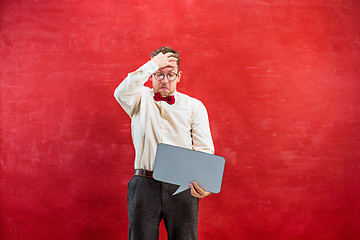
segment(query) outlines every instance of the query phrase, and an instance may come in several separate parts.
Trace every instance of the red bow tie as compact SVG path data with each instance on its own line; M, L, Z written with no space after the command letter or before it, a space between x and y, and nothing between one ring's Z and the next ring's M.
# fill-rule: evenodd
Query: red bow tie
M156 92L154 95L154 100L157 101L166 101L167 103L171 105L175 103L175 99L173 95L170 95L166 97L162 97L160 93Z

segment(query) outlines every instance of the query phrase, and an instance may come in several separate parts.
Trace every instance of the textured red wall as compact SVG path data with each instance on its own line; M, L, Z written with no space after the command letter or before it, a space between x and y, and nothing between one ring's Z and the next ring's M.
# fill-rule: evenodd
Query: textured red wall
M0 74L1 79L0 132L1 155L0 162L0 240L80 240L127 239L126 185L132 173L134 154L130 133L130 120L112 96L114 89L126 75L147 61L152 50L163 45L170 45L181 52L183 77L178 90L202 100L208 108L216 152L227 159L222 192L201 201L199 236L202 240L221 239L277 240L360 240L360 21L360 2L356 0L305 1L301 0L270 0L236 1L206 0L156 1L152 0L42 1L4 1L0 3Z

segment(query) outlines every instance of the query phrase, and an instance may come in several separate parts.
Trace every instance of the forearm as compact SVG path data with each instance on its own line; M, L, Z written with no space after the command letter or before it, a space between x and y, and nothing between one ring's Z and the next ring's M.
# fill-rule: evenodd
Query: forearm
M152 61L149 61L135 71L131 73L129 73L127 77L123 80L115 90L114 96L127 113L131 116L132 111L136 106L140 99L141 90L145 83L148 79L154 72L158 70L158 66Z

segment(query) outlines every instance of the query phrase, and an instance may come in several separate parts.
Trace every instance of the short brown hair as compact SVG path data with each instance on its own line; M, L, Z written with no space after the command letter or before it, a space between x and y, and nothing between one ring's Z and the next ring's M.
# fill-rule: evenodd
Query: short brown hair
M177 58L177 62L178 70L180 69L180 63L179 52L171 48L171 47L164 46L162 47L161 47L153 51L150 55L151 58L155 56L161 52L164 54L169 52L173 53L173 57Z

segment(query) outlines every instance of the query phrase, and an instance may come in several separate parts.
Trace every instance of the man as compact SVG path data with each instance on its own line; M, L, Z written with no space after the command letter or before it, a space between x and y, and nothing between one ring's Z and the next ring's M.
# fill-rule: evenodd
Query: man
M129 74L116 89L114 95L131 120L132 137L136 155L134 177L128 182L128 193L129 239L134 240L159 239L159 224L163 218L168 235L168 239L181 239L186 240L197 239L199 199L212 194L199 187L195 181L190 184L190 189L176 195L172 195L179 186L157 181L151 177L158 143L164 143L214 154L214 148L209 126L207 111L203 104L198 100L176 91L177 85L180 81L183 72L179 70L180 64L179 53L171 48L162 46L151 54L151 59L137 70ZM152 89L143 86L148 79L152 82Z

